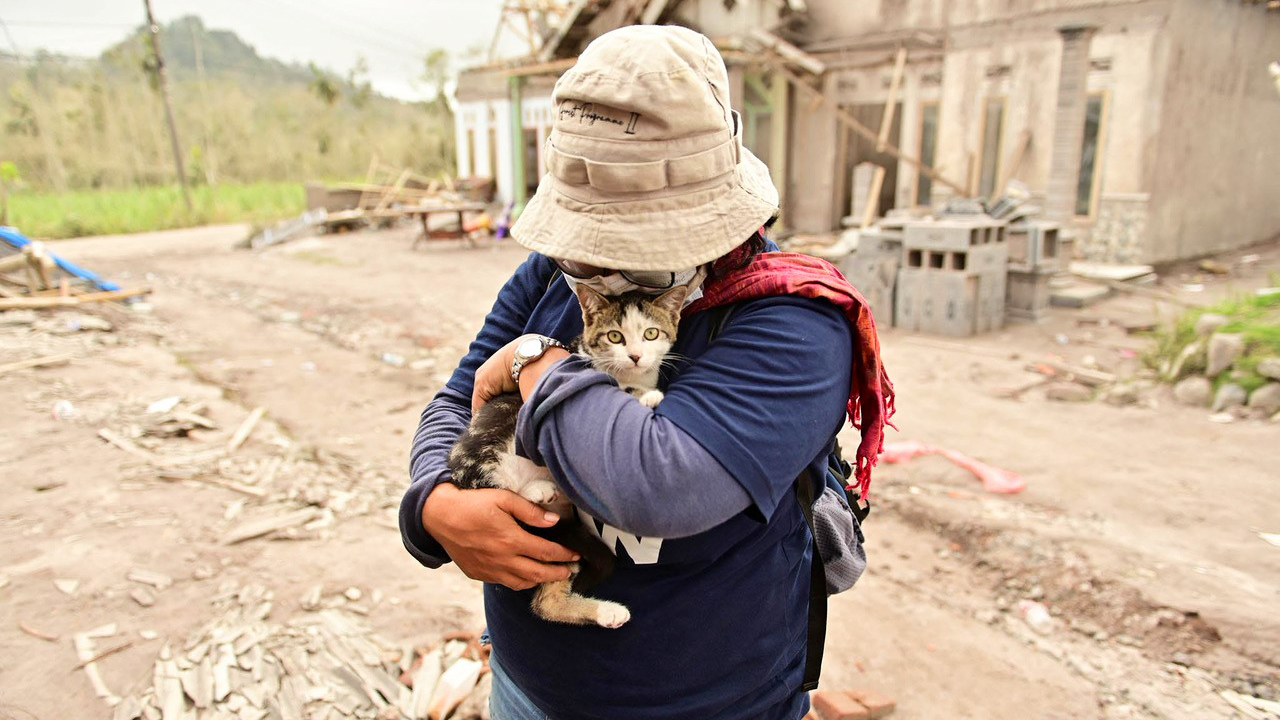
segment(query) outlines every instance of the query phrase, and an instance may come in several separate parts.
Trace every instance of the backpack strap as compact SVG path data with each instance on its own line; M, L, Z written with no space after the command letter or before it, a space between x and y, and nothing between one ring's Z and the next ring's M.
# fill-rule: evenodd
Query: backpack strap
M802 690L806 692L814 690L818 687L824 653L827 622L827 601L825 568L817 546L813 514L815 484L807 468L796 478L795 493L812 539L811 560L811 579L809 591L806 656Z
M811 576L809 596L805 667L801 690L808 693L818 687L824 653L828 613L825 568L817 546L813 515L816 488L820 487L806 467L795 480L794 492L811 536ZM708 315L707 342L712 342L722 331L729 318L736 309L735 303L713 307L706 311Z

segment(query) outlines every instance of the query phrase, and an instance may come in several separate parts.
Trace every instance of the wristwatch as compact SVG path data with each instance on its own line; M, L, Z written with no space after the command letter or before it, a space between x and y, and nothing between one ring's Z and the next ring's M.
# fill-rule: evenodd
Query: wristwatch
M520 342L515 349L513 362L510 371L511 378L518 383L520 373L524 366L542 356L548 348L555 347L566 349L562 343L552 338L540 335L534 335Z

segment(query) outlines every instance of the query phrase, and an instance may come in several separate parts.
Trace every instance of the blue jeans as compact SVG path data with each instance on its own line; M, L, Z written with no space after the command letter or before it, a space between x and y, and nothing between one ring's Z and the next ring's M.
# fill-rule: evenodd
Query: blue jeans
M547 715L537 708L511 680L499 664L496 654L491 651L489 662L492 678L492 686L489 702L489 709L492 720L550 720Z

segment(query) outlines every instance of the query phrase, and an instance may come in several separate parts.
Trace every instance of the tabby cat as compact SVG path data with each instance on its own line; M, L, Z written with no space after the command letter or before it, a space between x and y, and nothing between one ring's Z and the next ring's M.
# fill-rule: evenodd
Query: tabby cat
M630 619L629 609L619 603L591 598L582 593L612 573L614 556L595 534L588 532L569 501L560 492L547 469L514 454L516 418L523 402L518 392L497 396L482 407L451 451L448 463L454 483L463 489L490 488L506 489L559 514L562 520L549 529L525 528L578 552L582 559L570 565L570 579L541 584L533 595L532 610L540 617L550 621L617 628ZM582 311L584 332L570 344L571 351L589 360L593 367L617 379L618 385L648 407L656 407L664 396L657 388L661 367L675 340L680 314L688 289L680 285L657 297L640 292L630 292L610 298L580 284L574 286Z

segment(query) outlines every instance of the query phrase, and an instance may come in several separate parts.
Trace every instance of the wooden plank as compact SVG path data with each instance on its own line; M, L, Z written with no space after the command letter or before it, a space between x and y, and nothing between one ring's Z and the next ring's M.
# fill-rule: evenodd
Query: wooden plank
M101 428L98 432L99 437L111 444L133 456L148 462L153 462L157 460L157 456L111 430L106 428Z
M869 228L878 214L879 199L883 185L883 182L886 174L886 170L883 166L877 165L875 169L871 183L869 187L864 214L861 225L861 229L865 229Z
M500 72L503 78L539 75L559 75L576 65L577 57L530 64L507 69Z
M397 179L395 183L391 189L381 197L378 203L374 208L374 212L384 211L399 194L412 173L409 169L405 169Z
M248 437L258 422L264 414L267 409L263 406L259 406L252 410L248 416L237 429L228 442L227 448L228 452L235 452Z
M1030 129L1024 129L1017 139L1010 161L1004 164L1004 168L998 178L989 200L994 201L999 197L1010 180L1015 176L1021 165L1031 142L1032 134Z
M48 308L80 305L81 304L119 300L143 295L151 292L151 288L144 286L136 288L116 291L88 293L66 297L58 296L19 298L0 298L0 310L23 308Z
M820 106L826 103L831 103L837 119L855 132L872 142L878 141L878 134L863 124L854 116L840 107L819 90L811 86L788 68L780 64L775 64L775 70L783 74L795 86L811 94L814 98L815 105ZM919 160L904 153L899 148L887 143L883 151L898 159L914 166L921 172L938 182L964 194L969 193L963 186L942 176Z
M319 515L319 511L312 507L309 507L282 515L249 520L242 523L227 533L222 540L222 544L230 545L257 538L270 533L304 524L313 520Z
M752 30L750 34L753 39L786 61L800 67L811 74L820 76L826 72L825 63L774 34L762 29L757 28Z
M900 47L897 53L894 71L891 81L888 98L884 110L876 147L877 152L882 152L888 140L896 111L896 107L904 71L907 54L906 47Z
M69 353L60 354L47 356L9 363L0 366L0 375L20 370L38 367L63 364L69 362L74 357Z

